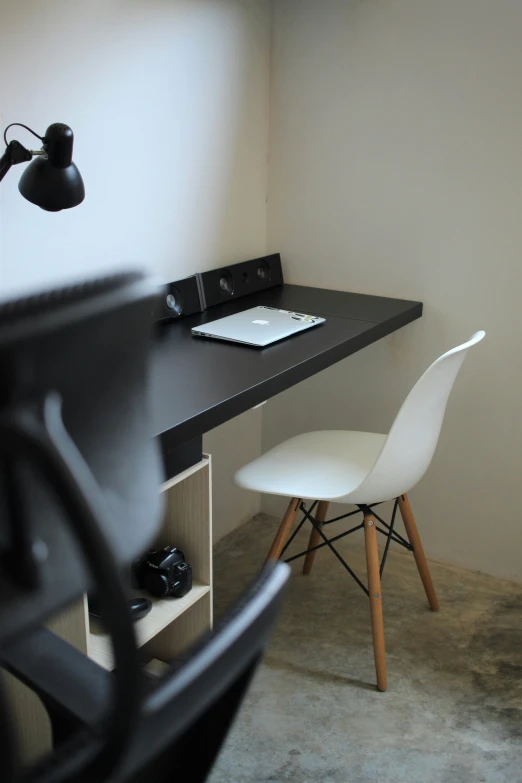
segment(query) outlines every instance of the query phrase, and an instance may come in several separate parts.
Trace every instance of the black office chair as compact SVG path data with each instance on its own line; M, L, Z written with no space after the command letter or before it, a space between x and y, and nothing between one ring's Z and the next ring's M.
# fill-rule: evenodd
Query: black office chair
M276 613L287 572L285 566L268 571L226 624L152 686L143 673L136 645L122 568L141 552L159 524L161 509L157 491L162 475L159 454L149 426L146 402L147 366L155 291L139 274L128 273L0 305L0 663L39 694L52 720L55 749L38 767L19 774L8 712L0 689L0 754L3 783L20 780L26 783L100 783L105 780L139 783L154 774L158 783L177 777L196 783L205 779L260 657ZM110 674L42 626L47 617L88 591L96 591L113 647L116 669Z
M290 569L285 563L266 567L255 584L218 628L186 653L181 659L171 662L170 669L158 682L150 680L146 685L138 725L132 737L129 751L120 767L110 777L111 783L165 783L176 780L192 783L201 783L206 780L261 658L280 605L282 594ZM57 772L66 771L73 760L63 753L63 748L87 755L97 753L104 743L106 709L112 675L46 629L41 628L29 637L4 649L4 664L39 695L49 713L57 746L55 753L23 780L46 783L54 780ZM74 773L63 780L101 780Z
M108 709L112 714L104 750L91 761L91 770L102 778L122 754L138 715L140 669L126 587L120 573L149 543L162 519L158 489L163 473L157 444L153 438L147 411L147 368L152 334L152 314L159 290L133 271L0 303L0 664L3 648L85 593L96 592L111 636L116 663ZM0 751L6 780L13 776L16 765L11 744L0 731Z

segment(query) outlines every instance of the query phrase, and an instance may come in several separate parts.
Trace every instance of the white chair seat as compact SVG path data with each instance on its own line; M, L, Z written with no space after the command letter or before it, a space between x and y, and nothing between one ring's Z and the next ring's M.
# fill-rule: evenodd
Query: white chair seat
M258 492L305 499L350 502L348 497L367 477L377 460L388 436L381 434L353 431L318 431L299 435L282 443L239 470L234 481L243 488ZM374 502L370 498L360 502Z

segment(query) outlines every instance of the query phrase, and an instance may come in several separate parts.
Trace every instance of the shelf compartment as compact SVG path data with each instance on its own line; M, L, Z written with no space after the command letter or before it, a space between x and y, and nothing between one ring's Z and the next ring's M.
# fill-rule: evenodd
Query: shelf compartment
M138 646L143 646L179 617L187 610L210 592L210 586L195 582L190 592L182 598L169 598L159 599L151 596L144 592L137 591L137 594L150 599L154 605L148 615L135 623L135 628ZM113 668L113 656L110 638L96 618L90 617L90 628L87 640L88 656L100 665L109 670Z

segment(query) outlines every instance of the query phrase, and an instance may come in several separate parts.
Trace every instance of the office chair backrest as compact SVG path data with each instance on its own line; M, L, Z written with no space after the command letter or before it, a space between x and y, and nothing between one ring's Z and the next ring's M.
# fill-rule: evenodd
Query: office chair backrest
M159 291L138 272L126 272L0 303L0 544L13 572L0 568L0 638L40 620L91 587L90 578L66 525L64 509L42 473L42 459L38 468L35 462L36 440L49 451L57 432L50 434L44 406L52 396L63 401L63 440L70 438L101 491L106 510L104 531L119 563L128 562L145 549L160 522L161 502L158 490L163 474L157 442L152 438L152 426L148 417L147 374L153 324L151 316ZM29 557L35 539L45 543L46 557L32 566L38 591L20 577L25 558Z
M432 459L438 440L449 395L457 375L469 349L481 341L485 335L485 331L478 331L465 343L448 351L437 359L426 371L415 385L401 407L397 415L377 461L367 477L353 494L359 496L371 497L371 502L385 501L407 492L422 478Z
M172 665L172 671L163 678L145 701L142 722L123 767L112 779L115 783L170 783L175 779L189 783L202 783L207 777L245 694L252 676L260 661L279 610L285 585L291 571L285 563L267 565L256 583L220 627L188 652L181 661L177 660Z

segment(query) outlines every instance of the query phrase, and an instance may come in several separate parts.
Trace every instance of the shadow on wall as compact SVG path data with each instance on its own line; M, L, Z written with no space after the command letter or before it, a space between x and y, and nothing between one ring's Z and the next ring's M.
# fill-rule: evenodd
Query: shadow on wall
M164 280L173 280L223 262L264 253L266 237L266 170L268 107L269 8L262 0L208 0L204 2L141 0L123 4L115 0L94 0L86 5L54 0L42 4L35 0L4 3L0 45L0 72L12 74L1 95L0 118L4 126L15 119L41 129L53 121L67 121L75 130L75 156L86 183L87 199L79 209L50 216L25 203L16 192L21 169L13 171L3 184L0 196L1 283L3 291L130 264L144 266ZM39 77L45 62L45 83L53 89L42 89Z

